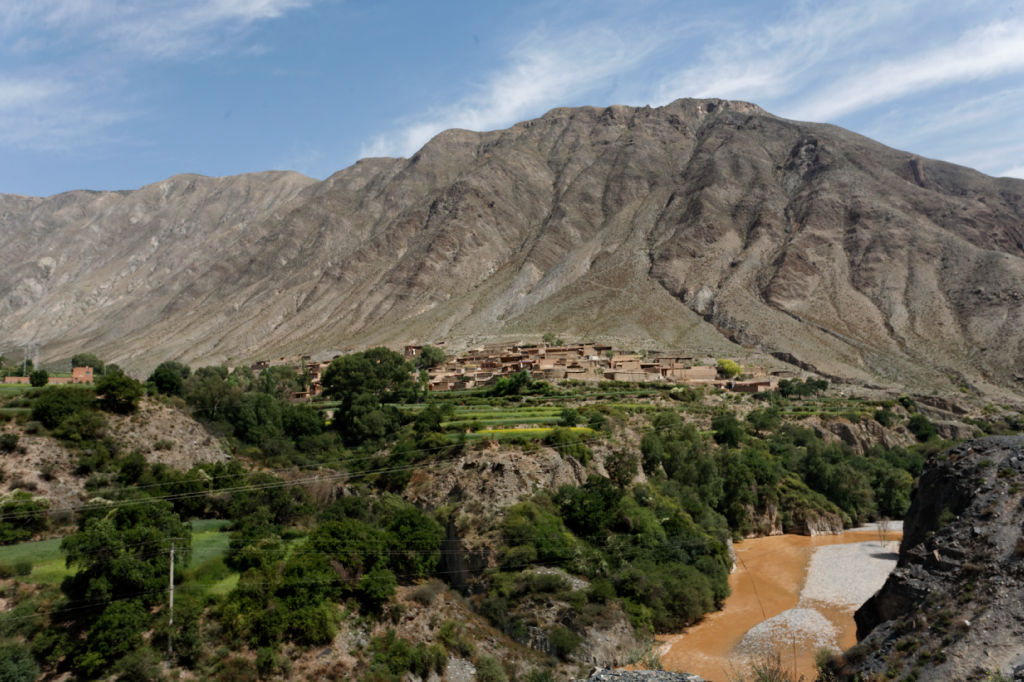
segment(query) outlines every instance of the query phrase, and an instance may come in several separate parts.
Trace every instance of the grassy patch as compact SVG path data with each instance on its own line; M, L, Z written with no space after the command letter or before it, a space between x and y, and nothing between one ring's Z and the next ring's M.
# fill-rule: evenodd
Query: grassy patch
M450 434L453 440L463 436L468 440L482 439L507 440L518 438L527 439L536 439L543 438L552 432L553 428L505 428L503 429L490 429L464 434ZM589 436L595 433L592 429L585 427L572 427L572 431L578 432L582 435Z
M35 388L28 384L12 384L0 383L0 395L15 395L35 390Z
M54 538L48 540L22 543L0 547L0 564L13 565L22 562L31 562L32 570L29 575L21 577L21 581L39 584L58 585L70 572L65 565L65 558L60 550L61 538ZM207 519L193 521L192 554L188 568L188 572L198 574L208 564L214 565L222 561L228 550L229 534L220 530L230 524L229 520ZM237 584L237 576L233 577Z
M0 415L11 417L16 417L23 414L28 414L31 412L31 408L15 407L4 407L0 409Z
M22 576L20 580L33 583L59 585L61 581L69 572L66 568L64 557L60 550L61 538L56 538L48 540L22 543L0 547L0 563L14 566L21 562L31 562L33 571L27 576Z

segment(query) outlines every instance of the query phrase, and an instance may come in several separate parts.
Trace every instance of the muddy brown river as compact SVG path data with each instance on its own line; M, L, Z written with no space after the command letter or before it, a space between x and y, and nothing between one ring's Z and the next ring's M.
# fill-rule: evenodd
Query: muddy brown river
M778 653L785 668L813 681L815 674L814 656L818 648L847 649L857 641L853 614L857 606L884 582L885 575L893 568L901 532L889 532L884 545L878 531L857 529L839 534L813 537L785 535L746 540L736 544L737 566L730 578L731 593L721 611L712 614L680 634L659 636L662 667L666 670L694 673L714 682L736 678L736 673L747 672L749 657L769 646ZM809 581L808 570L815 551L828 547L814 561L814 573ZM858 546L834 548L854 543Z

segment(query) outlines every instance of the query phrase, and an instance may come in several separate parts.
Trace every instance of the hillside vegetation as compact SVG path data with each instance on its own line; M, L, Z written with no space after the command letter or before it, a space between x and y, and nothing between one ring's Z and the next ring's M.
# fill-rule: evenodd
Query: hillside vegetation
M285 400L302 380L289 370L158 365L144 386L114 367L92 387L27 388L1 405L0 443L5 470L39 442L51 442L83 492L73 503L37 495L30 484L4 476L0 516L0 569L5 610L0 616L0 648L32 652L9 659L19 675L66 672L82 678L154 679L183 669L209 679L324 677L383 680L471 669L484 680L561 680L588 666L646 660L654 633L676 631L720 606L728 591L731 541L745 536L781 532L828 532L873 519L905 515L924 458L944 444L924 407L908 397L878 401L838 396L820 379L790 383L785 392L754 396L611 383L557 386L525 379L473 391L427 394L401 355L379 348L335 359L324 375L325 401L295 404ZM146 420L164 409L189 413L225 454L209 461L165 459L182 441L149 436ZM996 431L1021 427L1012 417L993 417L960 427ZM173 623L168 605L168 572L173 547L175 571ZM835 434L859 434L853 448Z

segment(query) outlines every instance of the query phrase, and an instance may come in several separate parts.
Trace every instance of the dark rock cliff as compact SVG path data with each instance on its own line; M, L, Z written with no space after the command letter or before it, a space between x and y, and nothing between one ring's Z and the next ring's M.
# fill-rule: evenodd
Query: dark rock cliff
M983 679L996 673L1024 680L1024 444L1024 436L976 439L933 457L927 464L906 520L898 565L881 590L856 612L859 644L847 652L840 674L841 679L905 678L962 680Z

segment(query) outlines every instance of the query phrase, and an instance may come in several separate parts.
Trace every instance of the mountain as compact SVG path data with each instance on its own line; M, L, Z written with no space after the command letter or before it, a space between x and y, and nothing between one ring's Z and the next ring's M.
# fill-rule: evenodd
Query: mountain
M563 336L713 354L769 353L825 374L873 384L1020 396L1024 387L1024 183L897 151L834 126L784 120L745 102L679 100L667 106L556 109L540 118L494 132L445 131L409 159L365 159L321 182L291 173L264 173L227 178L180 176L130 192L72 192L43 199L0 195L0 226L10 259L0 275L0 351L33 342L45 362L86 349L142 372L168 357L204 364L385 343L448 341L455 346L555 332Z

